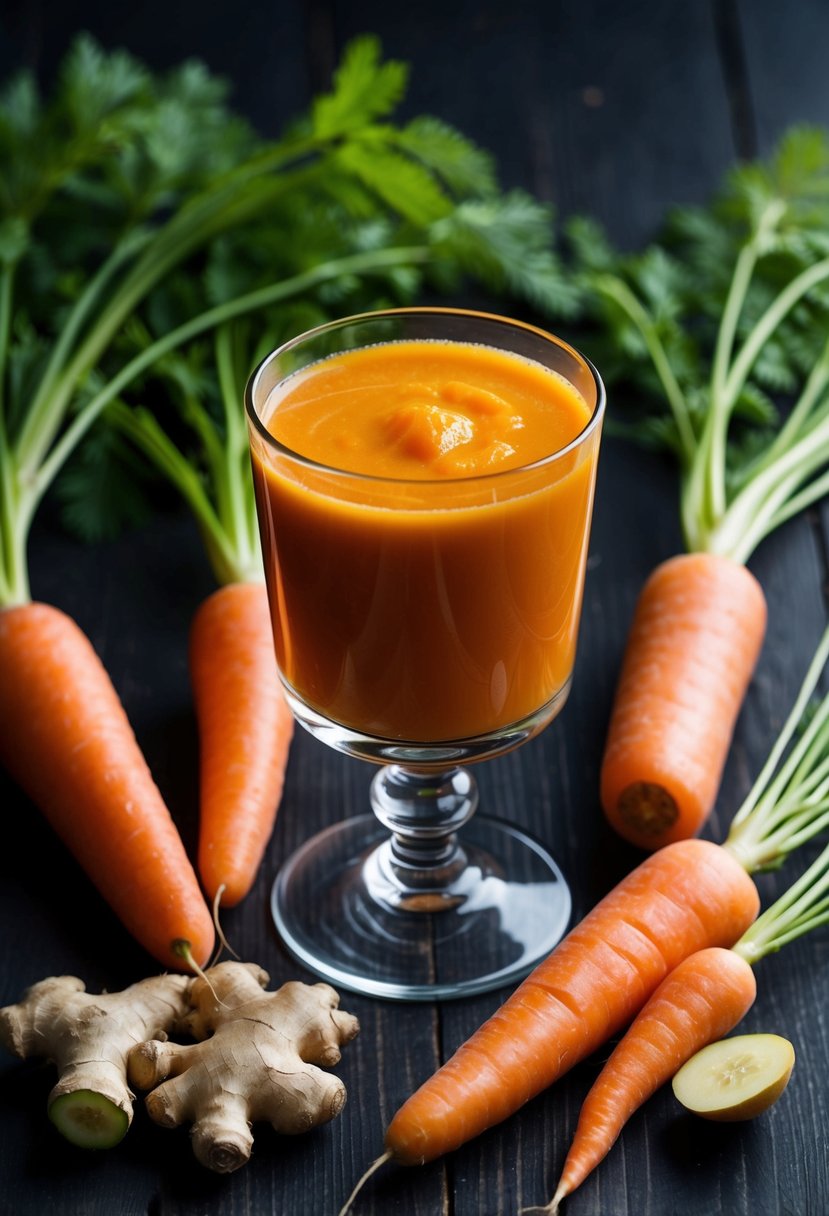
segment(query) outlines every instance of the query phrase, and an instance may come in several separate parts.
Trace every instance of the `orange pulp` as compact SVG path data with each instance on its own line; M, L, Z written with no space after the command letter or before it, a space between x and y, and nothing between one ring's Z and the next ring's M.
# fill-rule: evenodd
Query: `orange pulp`
M372 737L424 743L458 740L495 732L533 715L563 692L574 662L598 444L598 428L580 444L572 444L590 421L591 408L575 387L552 370L494 347L447 341L403 341L378 344L323 359L277 385L265 406L263 421L278 445L253 436L253 465L278 662L283 678L305 704L337 723Z

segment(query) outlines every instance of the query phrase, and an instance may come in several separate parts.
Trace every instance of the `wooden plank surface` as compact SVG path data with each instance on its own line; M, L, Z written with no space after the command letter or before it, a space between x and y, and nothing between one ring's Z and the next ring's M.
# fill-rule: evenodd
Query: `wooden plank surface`
M694 4L562 0L561 4L421 3L393 8L371 0L283 0L270 8L149 2L129 10L106 4L11 0L0 14L0 69L25 60L49 76L72 29L86 28L161 67L194 53L232 79L238 104L266 135L304 107L353 33L378 32L387 52L412 64L407 113L438 113L495 153L504 185L528 188L567 214L580 210L600 217L618 242L633 248L650 236L668 204L704 200L734 156L767 149L789 121L829 122L829 75L820 67L829 32L829 7L817 0L793 6L738 0ZM343 1005L359 1015L363 1029L338 1068L351 1097L340 1119L303 1137L287 1139L257 1128L254 1160L229 1179L210 1176L193 1162L185 1132L161 1133L139 1111L129 1137L112 1153L90 1158L62 1143L43 1117L52 1075L47 1064L0 1062L0 1211L26 1216L272 1216L334 1213L363 1166L381 1149L383 1129L399 1103L504 998L502 993L440 1006L390 1004L344 993ZM794 1040L799 1059L789 1093L765 1118L741 1127L709 1127L680 1114L669 1093L659 1094L634 1120L602 1168L565 1207L572 1216L710 1216L824 1216L829 1211L827 937L818 933L759 966L760 996L744 1027L779 1031ZM576 675L572 695L559 720L523 750L480 768L483 804L543 837L571 881L577 917L640 858L605 827L597 805L597 771L616 673L636 594L650 569L679 546L674 472L668 463L608 438L603 447ZM212 583L192 522L174 512L120 542L85 550L68 540L47 511L34 533L32 556L34 594L68 609L88 632L112 674L162 788L191 848L194 839L196 742L186 667L187 623ZM47 974L80 974L91 988L122 986L151 969L33 809L2 776L0 799L20 841L0 854L0 1003L16 1000L25 985ZM447 1159L417 1170L386 1169L369 1184L357 1209L361 1216L503 1216L548 1197L584 1096L602 1061L596 1056L504 1124ZM781 723L826 619L826 526L817 512L791 523L759 549L751 564L770 600L769 635L739 723L710 837L719 839ZM304 973L282 952L268 919L268 892L281 862L311 831L363 810L370 771L300 733L294 746L277 830L255 889L224 925L233 945L268 968L275 983ZM760 879L765 900L783 887L782 875Z

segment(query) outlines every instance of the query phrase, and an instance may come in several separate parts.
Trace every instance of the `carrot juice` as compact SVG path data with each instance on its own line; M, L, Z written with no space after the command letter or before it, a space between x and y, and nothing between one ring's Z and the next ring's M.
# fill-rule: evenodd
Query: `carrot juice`
M499 732L530 717L566 694L574 659L598 446L597 404L569 378L524 355L474 342L429 339L380 342L319 359L274 384L263 404L250 442L278 664L288 688L315 713L368 737L422 743L467 739Z

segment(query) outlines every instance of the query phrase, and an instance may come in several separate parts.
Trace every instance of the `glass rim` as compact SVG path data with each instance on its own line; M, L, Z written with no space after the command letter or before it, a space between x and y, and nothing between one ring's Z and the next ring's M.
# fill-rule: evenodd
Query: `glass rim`
M542 468L564 458L581 447L598 427L606 406L606 391L601 377L590 359L564 339L538 326L496 313L450 306L413 306L364 312L322 323L282 343L262 359L251 373L245 385L244 402L249 421L270 450L306 468L322 473L375 484L422 487L431 485L478 484L507 478ZM309 341L350 325L387 319L430 315L436 317L454 317L498 324L533 335L566 352L585 368L596 388L596 400L589 419L579 433L564 446L533 461L517 466L479 474L452 477L400 478L350 470L327 464L296 451L276 438L266 427L256 407L255 394L262 377L270 365L287 352Z

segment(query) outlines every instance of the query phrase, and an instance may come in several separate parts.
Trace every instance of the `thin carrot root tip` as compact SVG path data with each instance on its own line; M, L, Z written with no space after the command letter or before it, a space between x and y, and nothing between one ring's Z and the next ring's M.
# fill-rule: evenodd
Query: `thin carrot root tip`
M240 955L231 947L220 923L220 909L222 896L226 889L225 884L221 884L215 893L212 909L213 921L217 938L219 945L207 968L209 969L217 964L221 956L223 950L228 952L235 960L240 961Z
M198 977L205 981L212 991L211 984L206 972L195 960L193 956L190 942L185 939L177 939L171 945L171 952L177 957L181 958L186 965Z
M393 1159L393 1153L389 1149L372 1162L360 1178L338 1214L338 1216L346 1216L351 1210L355 1201L357 1196L371 1176L389 1161Z
M173 953L182 958L190 969L205 983L218 1003L223 1004L212 983L208 972L198 965L192 955L190 943L183 939L179 939L171 945Z

